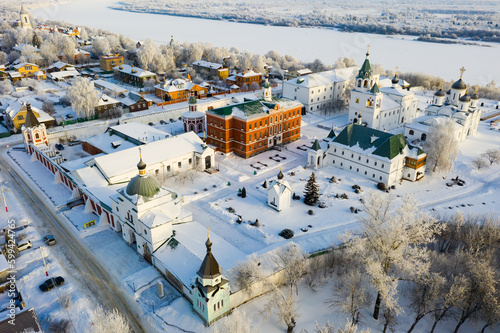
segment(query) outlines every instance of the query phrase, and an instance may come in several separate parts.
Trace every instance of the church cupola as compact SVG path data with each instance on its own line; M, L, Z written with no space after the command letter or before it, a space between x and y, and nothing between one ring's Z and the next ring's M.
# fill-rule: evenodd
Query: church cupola
M444 91L440 88L434 95L433 100L433 104L437 106L442 106L444 101L445 95Z
M397 70L392 80L391 79L392 85L392 87L395 88L397 87L399 83L399 79L397 74Z
M471 98L465 93L466 94L461 97L460 97L458 105L458 110L461 111L467 112L469 109L470 104L471 102Z
M266 80L262 87L263 89L263 96L265 101L271 102L272 100L272 90L271 85L268 80L268 75L266 75Z
M197 110L197 102L196 98L192 92L188 103L189 105L189 111L192 112L196 112Z
M461 76L460 74L460 79L453 83L451 87L450 95L449 99L450 103L456 106L457 106L460 98L466 94L466 89L467 87L464 81L462 80L463 74L466 70L463 66L460 70Z
M29 154L32 154L34 150L31 145L37 146L42 145L48 145L48 139L45 124L39 122L35 113L32 108L31 104L28 102L22 106L20 110L26 109L25 121L22 127L22 131L26 150Z
M470 102L471 102L470 104L470 108L476 108L478 104L479 98L477 94L477 87L474 93L471 97Z
M142 154L140 160L137 166L139 174L130 180L129 184L127 186L125 191L127 195L132 196L136 195L141 196L145 198L151 198L159 192L161 188L161 183L154 177L146 173L146 164L142 159Z
M220 277L222 272L222 267L218 263L212 253L212 243L208 235L206 243L206 254L201 266L197 273L199 282L204 286L213 286L220 281Z
M282 172L281 168L280 166L280 171L277 176L278 181L279 181L283 180L284 176Z

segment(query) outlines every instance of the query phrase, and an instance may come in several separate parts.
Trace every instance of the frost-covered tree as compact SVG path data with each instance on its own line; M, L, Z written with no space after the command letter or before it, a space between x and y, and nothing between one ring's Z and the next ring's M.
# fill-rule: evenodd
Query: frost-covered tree
M347 57L341 57L335 62L334 67L336 69L340 69L349 67L353 66L356 66L356 63L354 59Z
M339 327L336 331L334 325L328 321L328 322L323 325L319 325L316 321L316 324L314 332L317 333L368 333L372 332L368 329L358 331L358 327L356 324L349 320L348 319L344 327Z
M66 60L67 62L72 63L74 62L74 58L76 43L74 39L63 35L56 34L57 38L57 46L58 54Z
M161 52L160 49L152 39L148 38L142 45L137 52L137 55L140 66L145 69L158 72L162 72L166 70L169 66L166 59Z
M98 93L95 88L93 82L86 78L79 77L74 80L72 85L68 88L67 95L71 102L72 107L79 117L84 118L92 118L95 114L95 108L98 102Z
M339 310L343 313L349 315L349 319L353 324L357 324L361 319L361 309L369 304L371 298L367 288L366 275L359 270L353 268L341 273L335 280L334 286L332 290L333 294L333 297L327 300L328 306L336 310Z
M91 323L84 332L87 333L100 333L104 332L111 333L129 333L132 331L129 324L124 316L116 309L109 311L104 310L101 306L98 306L93 312L91 316Z
M408 197L404 199L402 204L392 214L391 210L394 204L394 197L390 195L381 195L372 191L364 194L363 213L359 218L361 230L359 235L355 236L346 235L349 250L363 262L365 269L370 276L372 285L377 291L377 296L374 308L373 317L378 319L382 301L385 308L397 314L402 310L397 301L397 286L400 278L411 279L426 273L429 271L428 252L424 245L433 241L436 233L443 227L416 206L416 202Z
M95 57L97 57L108 54L111 52L111 48L107 39L102 37L94 40L92 46L92 52Z
M500 149L490 149L485 152L486 153L481 154L481 156L488 160L490 164L491 165L493 165L495 163L496 163L500 162Z
M291 290L295 289L297 296L298 294L298 284L307 272L307 254L300 246L293 244L288 246L282 247L275 251L273 255L273 262L277 270L282 271L282 277L284 285L289 285Z
M13 87L10 81L11 80L3 80L5 81L0 81L0 95L8 94L9 93L13 92Z
M226 316L218 321L214 326L214 333L254 333L256 332L253 328L251 324L251 319L247 318L246 313L242 310L234 309L231 314Z
M320 188L316 180L316 177L314 172L313 172L307 182L305 186L304 197L304 202L305 204L313 206L317 204L320 196Z
M21 50L21 54L26 60L28 62L36 64L40 64L41 59L42 61L42 56L37 52L35 51L35 47L31 45L24 45Z
M423 148L427 155L427 164L432 168L432 172L440 171L438 172L449 172L453 166L454 162L458 155L458 142L456 137L454 120L450 119L446 119L445 121L435 124L431 127L426 140L423 145Z

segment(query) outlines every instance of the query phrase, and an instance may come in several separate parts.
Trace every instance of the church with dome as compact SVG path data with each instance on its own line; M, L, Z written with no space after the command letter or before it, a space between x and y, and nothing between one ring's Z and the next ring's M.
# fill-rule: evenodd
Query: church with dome
M405 125L405 136L412 142L417 143L425 141L432 126L449 118L454 120L454 127L457 140L460 142L470 136L474 136L477 132L482 112L479 106L479 97L476 92L469 94L466 83L462 79L465 68L460 69L461 74L459 80L453 83L450 89L445 93L441 88L434 94L432 102L425 110L425 115L415 119L413 123Z
M137 251L150 263L152 263L152 253L158 249L164 242L172 236L172 224L188 222L192 221L192 214L182 210L181 205L181 197L176 193L162 186L158 179L146 172L147 165L143 162L142 157L137 165L138 175L131 179L127 186L117 190L117 194L111 197L114 203L112 207L114 213L118 218L121 227L123 239L129 244L137 243Z
M387 131L401 126L412 121L416 116L417 112L418 100L415 96L415 93L402 88L397 73L391 81L391 86L381 86L380 79L380 75L374 73L371 66L369 58L369 52L367 52L365 60L355 80L355 87L351 91L351 95L349 109L349 122L355 124L363 125L376 130Z

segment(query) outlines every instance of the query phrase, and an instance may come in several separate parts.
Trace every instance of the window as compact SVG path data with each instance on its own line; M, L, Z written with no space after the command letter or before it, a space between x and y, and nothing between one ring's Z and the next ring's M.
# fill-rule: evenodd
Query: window
M260 125L258 126L262 126L262 121L260 121Z
M351 154L351 158L355 157L353 156L355 155Z
M342 151L342 155L344 155L344 151Z
M367 175L367 171L365 171L364 174Z
M144 229L144 234L147 235L147 231L148 230Z
M359 156L358 158L359 162L361 160L361 156Z
M359 168L357 168L356 172L359 172Z
M381 168L384 168L384 164L383 165L382 163Z
M409 135L414 135L414 130L410 130L409 133Z
M168 165L167 168L167 172L170 172L170 165Z
M249 128L251 131L252 128L252 124L249 124Z
M377 162L375 160L374 165L377 166Z
M340 165L343 166L343 165L342 161Z
M356 98L356 103L359 104L359 98Z
M350 166L350 170L352 170L352 166Z
M178 162L178 168L181 168L182 166L182 162Z
M24 118L24 116L22 115L20 115L18 116L17 117L18 120L23 120Z
M192 163L192 158L188 158L190 159L188 161L190 166Z
M382 180L382 176L381 177L380 175L379 180Z
M374 173L372 177L375 178L375 174Z

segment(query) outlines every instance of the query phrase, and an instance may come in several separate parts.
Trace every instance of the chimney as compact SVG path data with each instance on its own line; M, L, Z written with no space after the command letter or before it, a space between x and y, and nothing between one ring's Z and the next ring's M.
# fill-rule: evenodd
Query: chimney
M373 143L377 138L376 139L375 135L372 135L371 138L371 143Z

